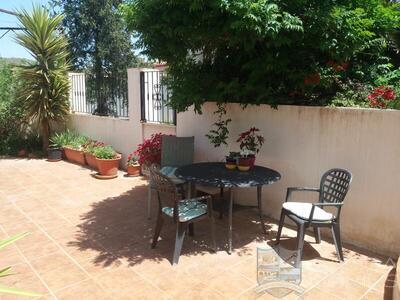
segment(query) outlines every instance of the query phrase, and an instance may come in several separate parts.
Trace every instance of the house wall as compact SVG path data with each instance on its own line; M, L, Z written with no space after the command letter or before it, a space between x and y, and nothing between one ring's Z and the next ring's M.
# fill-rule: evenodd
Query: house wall
M129 118L118 118L97 116L89 114L72 113L68 126L69 128L87 136L104 142L113 146L118 152L122 153L121 167L124 167L124 163L128 154L136 149L138 144L153 133L161 132L167 134L176 134L175 126L158 124L146 123L141 123L140 106L140 71L143 69L128 69L128 102Z
M353 182L343 208L341 224L343 241L388 254L398 254L400 250L400 191L398 187L400 183L400 111L368 109L289 106L281 106L276 110L266 105L250 106L243 110L238 104L227 105L227 117L231 118L229 146L214 149L205 136L216 119L213 113L216 109L215 103L205 103L202 115L194 113L192 109L177 115L177 136L195 136L195 161L223 161L224 155L230 151L238 151L238 145L235 141L239 133L253 126L259 127L266 139L266 143L257 157L256 163L279 171L283 177L280 181L263 189L263 204L265 214L278 220L287 186L318 186L321 175L329 168L340 167L350 170L353 175ZM235 192L235 201L242 204L255 205L255 189L240 189ZM314 200L312 195L300 195L301 201Z

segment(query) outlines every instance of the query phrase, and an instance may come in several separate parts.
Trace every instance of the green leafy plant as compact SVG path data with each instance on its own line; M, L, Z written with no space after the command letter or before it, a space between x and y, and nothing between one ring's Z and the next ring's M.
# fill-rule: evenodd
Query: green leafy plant
M97 147L94 149L94 153L93 153L96 158L103 159L115 159L117 156L118 155L116 151L110 146L100 146L102 147Z
M33 56L35 62L20 67L17 75L20 85L18 92L24 114L27 119L38 123L42 131L43 151L47 150L49 143L49 138L51 129L50 125L52 121L61 122L65 121L69 113L69 86L68 73L69 65L67 61L68 54L67 47L68 44L66 38L57 31L63 19L62 15L56 15L51 17L46 9L40 6L34 6L31 13L23 9L17 12L17 17L21 25L25 29L16 35L16 42L27 49L29 53Z
M0 284L0 293L6 294L10 294L18 296L33 297L39 297L43 295L34 292L24 291L25 290L10 287L4 286ZM22 233L16 235L0 241L0 250L22 238L26 236L29 233ZM0 269L0 279L4 277L13 275L15 275L11 273L11 267L7 267Z
M89 138L85 136L75 132L68 130L66 130L66 131L58 133L53 134L50 138L51 145L61 147L68 147L73 149L80 150L82 149L84 145L88 143Z
M231 121L232 121L230 118L226 119L222 118L226 115L226 110L225 105L218 103L217 106L217 110L213 113L218 116L217 120L213 125L213 129L210 130L208 134L205 135L209 140L211 144L213 144L216 148L221 146L222 144L227 145L227 140L229 136L229 131L228 126Z
M101 147L106 146L105 143L98 141L93 140L89 140L87 143L82 146L84 152L89 153L93 155L95 150L97 147Z
M138 165L138 161L139 159L137 155L134 154L136 153L130 153L127 158L127 165L129 166Z
M132 0L125 2L121 9L129 27L137 36L137 45L149 57L167 62L169 75L167 83L172 91L170 104L179 111L184 111L193 104L197 112L201 112L201 106L205 101L232 102L244 104L257 104L266 103L273 106L284 104L328 105L339 89L338 80L345 83L348 78L362 82L371 83L387 72L388 62L384 62L385 58L398 56L390 46L392 33L400 26L399 4L382 0L326 1L280 0L276 1L254 0L243 0L231 1L221 0L199 1L185 0L179 1ZM393 69L399 68L394 59L392 59Z

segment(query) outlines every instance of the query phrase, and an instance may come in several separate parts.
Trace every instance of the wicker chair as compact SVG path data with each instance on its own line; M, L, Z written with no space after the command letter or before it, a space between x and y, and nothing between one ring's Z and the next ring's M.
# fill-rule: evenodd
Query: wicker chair
M179 186L180 190L183 191L183 185L185 182L175 177L174 173L177 168L181 166L187 165L193 163L194 143L194 137L178 137L174 136L163 135L162 140L161 161L160 172L171 179L173 183ZM147 215L150 220L151 217L152 190L154 190L153 185L150 178L150 182L148 190L147 211Z
M351 173L346 170L337 168L329 170L322 176L319 188L308 188L288 187L285 203L283 204L276 241L279 245L283 225L286 216L296 223L298 227L297 236L297 248L299 251L299 262L303 253L305 230L309 227L313 227L316 242L320 244L320 227L327 227L331 229L339 261L344 261L340 233L340 215L342 206L346 195L349 189L352 179ZM306 191L319 193L319 203L289 202L293 191L302 192ZM336 215L324 210L323 207L332 207L336 208Z
M152 249L156 246L165 218L171 218L176 224L176 238L174 252L172 262L173 265L178 264L179 258L181 251L185 234L190 224L205 218L209 218L211 230L212 243L213 250L216 251L215 231L215 227L212 209L212 200L210 196L206 196L189 199L182 199L181 195L178 191L176 184L168 177L161 173L157 165L152 165L150 168L150 174L153 187L152 187L157 193L159 207L158 212L158 216L152 243Z

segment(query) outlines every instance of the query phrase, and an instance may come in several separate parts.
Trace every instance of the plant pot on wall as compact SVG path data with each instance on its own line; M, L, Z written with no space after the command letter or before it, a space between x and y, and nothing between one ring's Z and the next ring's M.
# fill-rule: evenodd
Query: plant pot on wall
M58 147L50 147L47 149L48 155L48 161L52 162L56 162L61 160L62 158L62 149Z
M85 159L90 168L95 169L93 170L97 170L98 169L97 165L97 161L95 156L92 154L88 152L86 152L84 153Z
M138 164L134 164L136 165L127 165L127 175L130 176L135 177L140 175L141 173L141 166Z
M121 156L117 154L117 157L112 159L104 159L96 158L97 165L98 171L100 176L107 177L116 177L118 174L119 160L120 162Z
M85 165L86 163L84 153L83 151L75 149L68 147L64 147L64 152L66 157L68 161L82 165Z

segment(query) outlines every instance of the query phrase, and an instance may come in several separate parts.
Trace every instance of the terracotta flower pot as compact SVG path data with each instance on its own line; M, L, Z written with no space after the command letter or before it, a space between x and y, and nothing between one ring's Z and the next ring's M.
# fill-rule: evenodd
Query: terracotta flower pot
M134 176L132 177L139 176L141 172L141 166L138 164L134 165L127 165L127 174L130 176Z
M84 154L86 161L90 168L95 169L93 170L97 170L98 169L97 165L97 161L95 156L93 154L86 152Z
M96 158L97 165L98 171L101 176L116 176L118 172L119 162L122 156L118 155L117 158L111 159L102 159Z
M64 152L66 157L68 161L82 165L85 165L86 163L84 153L83 151L74 149L68 147L64 147Z

